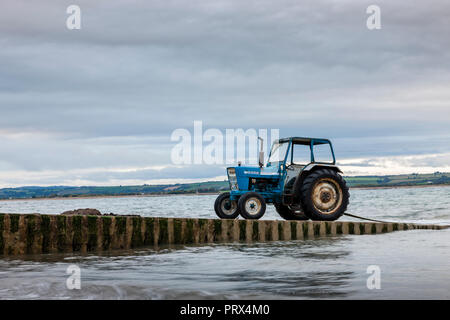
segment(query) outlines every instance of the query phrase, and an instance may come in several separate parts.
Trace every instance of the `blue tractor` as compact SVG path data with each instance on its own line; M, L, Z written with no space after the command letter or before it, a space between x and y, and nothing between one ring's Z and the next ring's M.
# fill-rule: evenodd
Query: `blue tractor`
M345 181L341 175L341 171L335 164L336 160L331 142L327 139L296 137L278 139L273 143L267 163L264 167L264 156L262 138L259 156L259 167L236 166L227 168L230 191L220 194L216 200L214 206L216 214L223 219L235 219L240 215L246 219L260 219L266 211L266 204L273 204L281 217L287 220L317 220L332 221L338 219L346 211L349 200L349 192Z

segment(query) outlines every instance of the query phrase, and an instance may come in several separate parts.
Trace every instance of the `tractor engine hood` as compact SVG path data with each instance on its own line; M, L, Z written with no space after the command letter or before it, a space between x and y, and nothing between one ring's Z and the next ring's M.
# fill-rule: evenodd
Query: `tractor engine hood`
M279 171L277 167L262 167L264 168L256 167L250 167L238 166L236 167L231 167L227 168L227 170L230 186L231 191L242 190L240 191L248 190L250 181L253 179L266 179L275 181L279 180L280 176Z
M264 167L262 168L258 167L254 167L238 166L236 167L231 167L227 169L230 186L231 191L236 191L238 190L243 191L248 190L251 180L256 179L264 179L271 180L275 182L280 179L280 175L278 167Z
M239 167L235 167L236 175L239 179L239 177L252 178L259 178L278 179L279 177L279 171L277 167L251 167L237 166Z

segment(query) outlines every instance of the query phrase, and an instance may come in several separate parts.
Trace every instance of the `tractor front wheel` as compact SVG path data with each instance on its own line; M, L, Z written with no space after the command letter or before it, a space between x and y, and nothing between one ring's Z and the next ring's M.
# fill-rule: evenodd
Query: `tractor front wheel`
M313 220L328 221L332 221L337 219L344 214L347 208L349 200L349 192L344 179L336 171L328 169L320 169L313 172L304 179L301 189L301 201L304 213L308 217Z
M230 200L230 192L226 192L219 195L216 200L214 206L215 211L218 217L222 219L234 219L239 216L240 213L238 207L237 202L238 201Z
M259 193L253 192L247 192L239 198L238 203L238 207L240 211L241 216L246 219L260 219L264 214L266 210L266 204L264 199Z
M275 204L275 208L278 213L283 219L288 220L307 220L309 219L302 211L298 210L291 209L291 208L282 204Z

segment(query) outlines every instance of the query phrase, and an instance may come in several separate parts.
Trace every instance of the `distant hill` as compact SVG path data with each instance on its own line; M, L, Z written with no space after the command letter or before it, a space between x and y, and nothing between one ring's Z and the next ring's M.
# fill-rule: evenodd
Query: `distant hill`
M149 185L127 186L83 186L79 187L63 186L38 187L34 186L29 186L14 188L6 188L0 189L0 199L15 199L38 198L74 197L91 196L107 196L130 195L147 195L170 194L205 193L219 192L228 188L228 181L209 181L209 182L163 185Z
M224 191L229 189L229 185L227 181L206 181L208 182L180 184L159 185L119 186L107 186L103 187L95 186L83 186L79 187L61 186L42 187L34 186L0 189L0 199L16 199L39 198L61 198L91 196L109 196L132 195L151 195L174 194L213 193ZM436 172L432 174L386 175L388 176L367 176L345 177L347 184L351 187L383 187L406 186L443 185L450 185L450 173Z
M367 176L345 177L347 184L351 187L382 187L405 186L414 186L437 185L441 185L450 184L450 173L435 172L430 174L417 174L417 173L401 175L372 176Z

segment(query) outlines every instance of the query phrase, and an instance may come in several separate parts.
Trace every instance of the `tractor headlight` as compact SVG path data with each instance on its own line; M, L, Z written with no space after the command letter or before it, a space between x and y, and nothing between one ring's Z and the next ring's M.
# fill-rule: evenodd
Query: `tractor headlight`
M238 190L238 187L236 173L235 168L228 168L227 171L230 185L230 189L233 190Z

